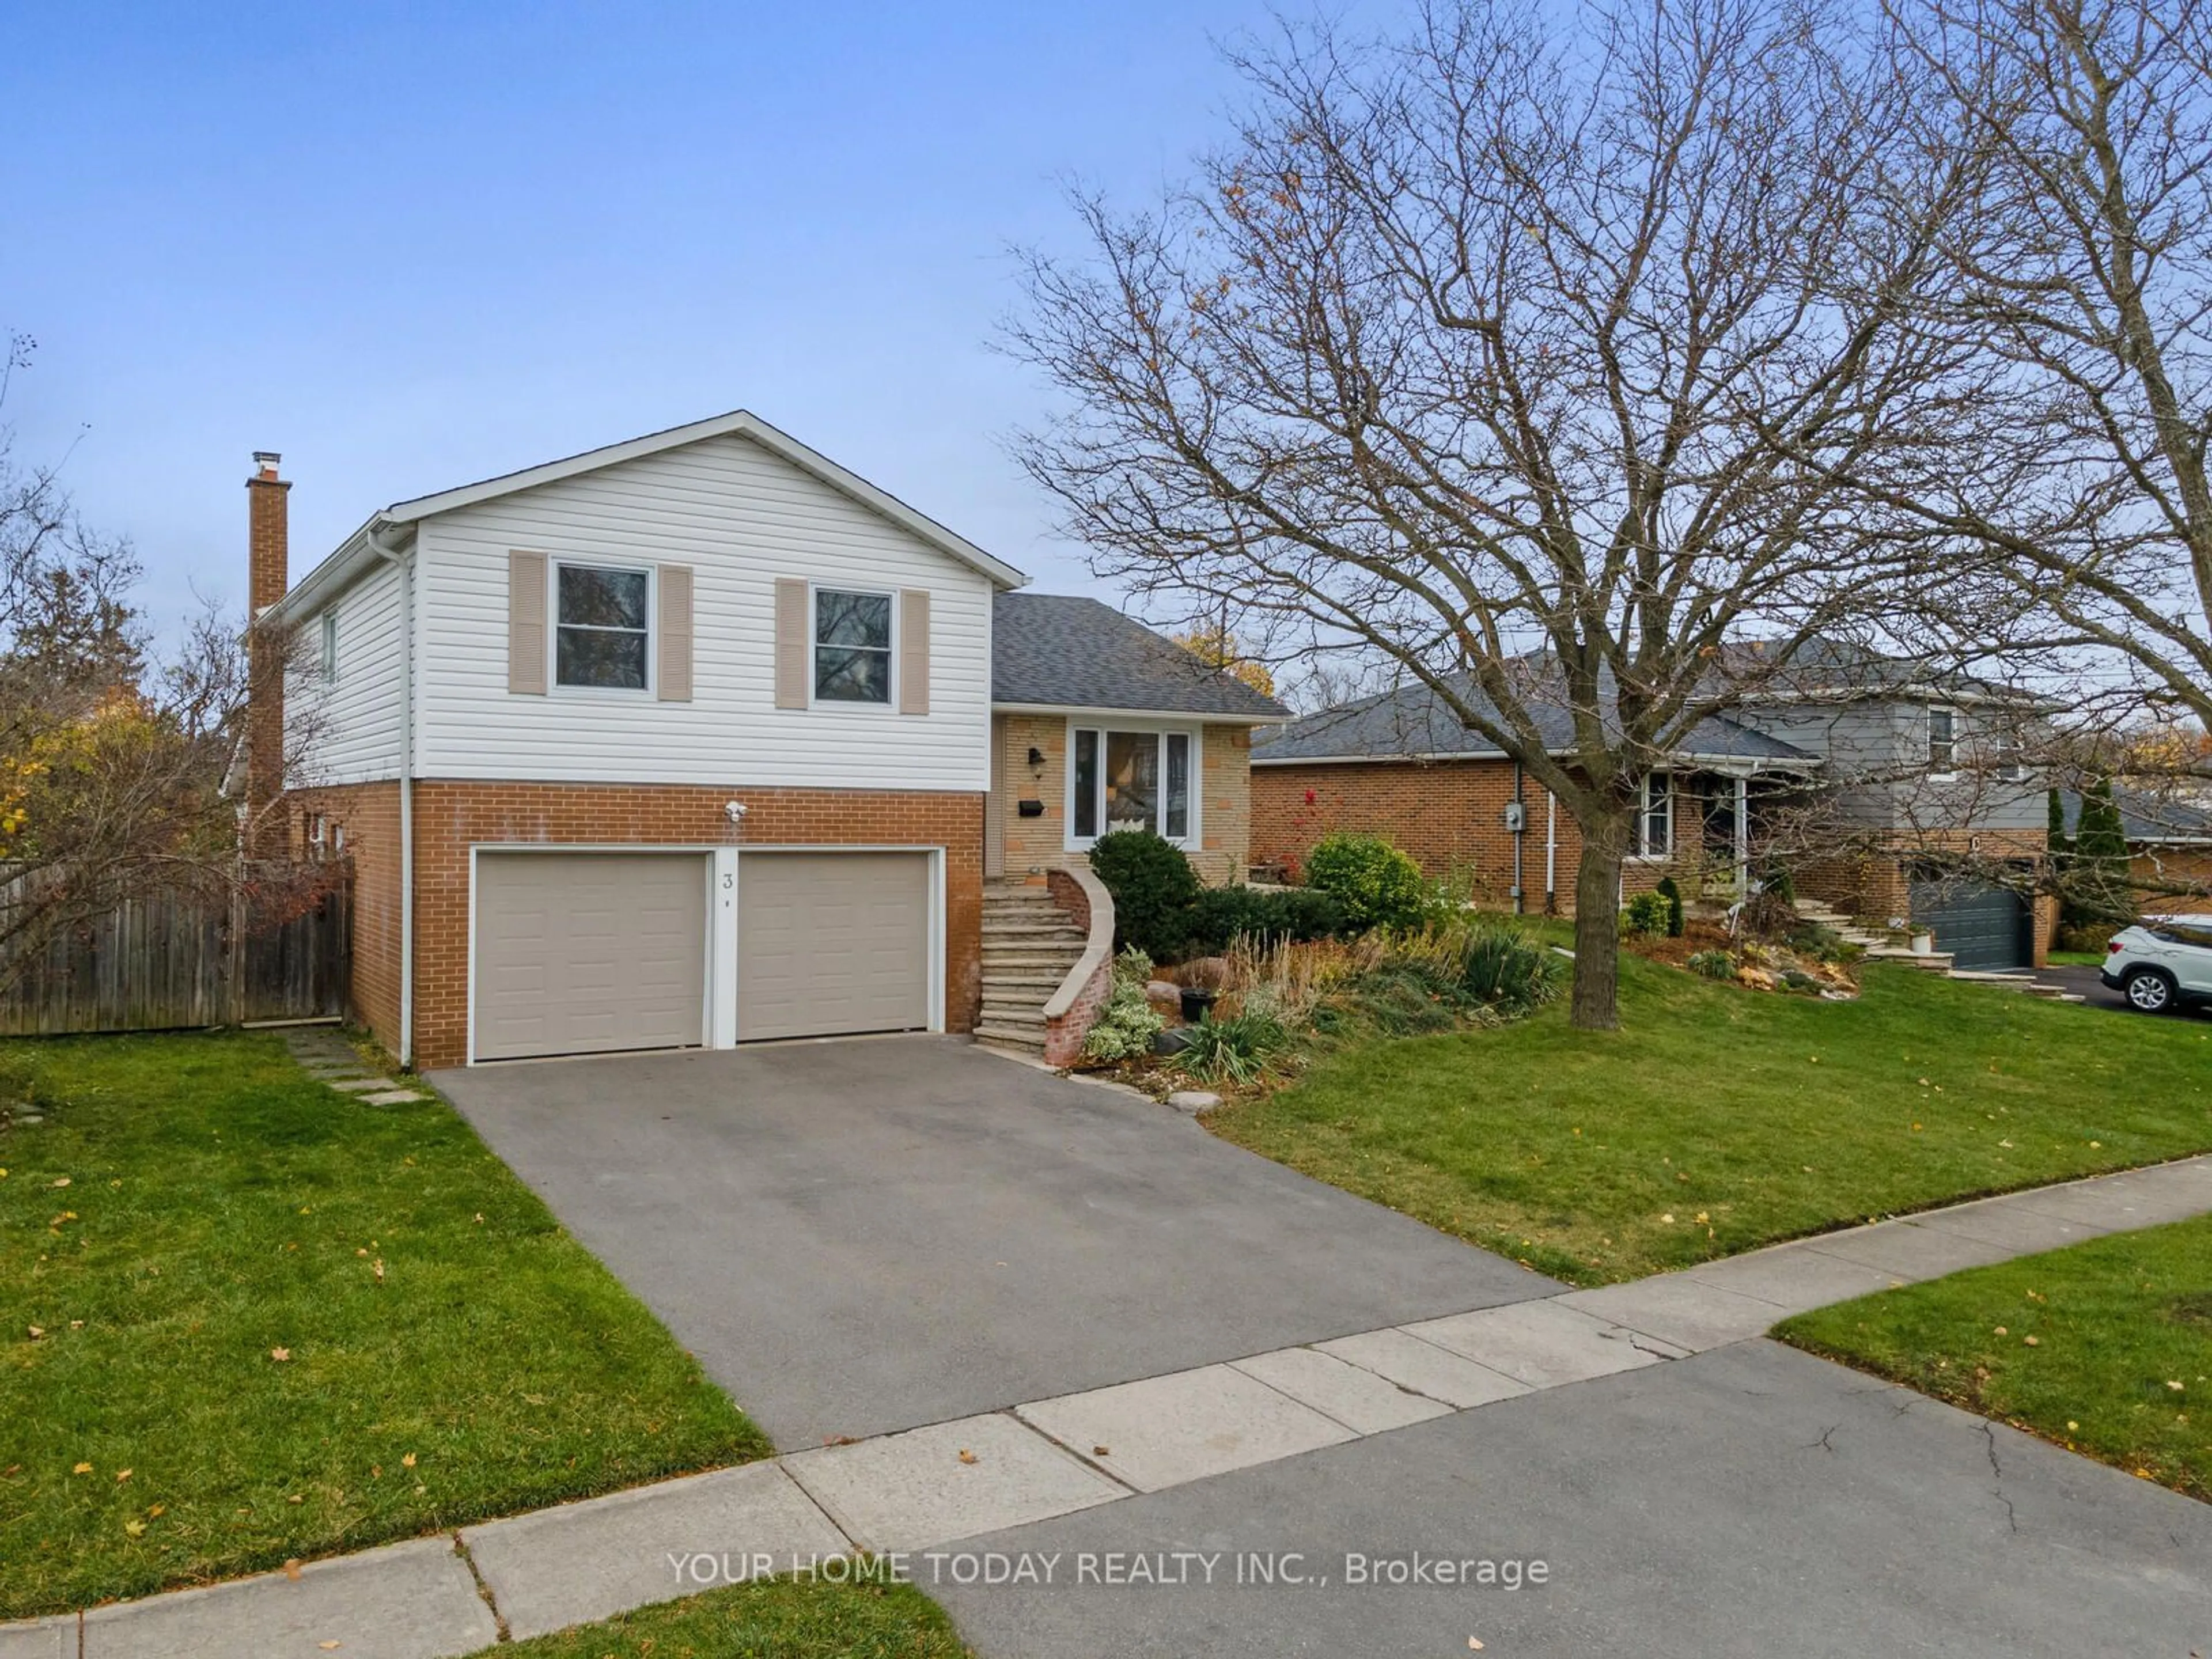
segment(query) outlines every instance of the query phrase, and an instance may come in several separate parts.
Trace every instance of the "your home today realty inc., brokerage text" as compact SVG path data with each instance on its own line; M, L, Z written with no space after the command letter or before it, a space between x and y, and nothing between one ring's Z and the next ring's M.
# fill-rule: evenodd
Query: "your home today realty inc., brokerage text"
M820 1582L958 1585L971 1584L1187 1587L1457 1587L1512 1590L1550 1583L1553 1568L1542 1559L1466 1556L1422 1552L1325 1555L1280 1551L1083 1551L1021 1552L937 1550L857 1555L807 1553L669 1552L665 1559L678 1584L687 1590L782 1576Z

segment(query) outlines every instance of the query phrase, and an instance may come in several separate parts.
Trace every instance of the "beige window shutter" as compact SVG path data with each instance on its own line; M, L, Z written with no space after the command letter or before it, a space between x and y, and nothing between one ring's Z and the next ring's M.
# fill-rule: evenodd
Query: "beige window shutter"
M693 568L689 566L662 564L658 568L659 615L657 696L659 701L687 702L692 700L695 632Z
M802 579L777 579L775 583L775 704L779 708L804 708L809 707L811 649L808 582Z
M899 596L899 671L898 706L901 714L926 715L929 711L929 678L930 593L925 590L902 590Z
M511 550L509 556L509 616L507 682L510 693L543 695L547 691L547 650L548 559L544 554Z

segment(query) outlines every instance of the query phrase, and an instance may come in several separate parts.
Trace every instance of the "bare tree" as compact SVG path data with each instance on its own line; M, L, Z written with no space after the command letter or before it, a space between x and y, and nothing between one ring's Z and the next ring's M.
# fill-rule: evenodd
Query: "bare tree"
M2212 413L2212 0L1885 0L1899 70L1921 90L1914 104L1925 141L1972 153L1973 185L1945 228L1942 247L1953 279L1941 292L1946 319L1978 332L1996 368L1978 449L1963 444L1911 501L1923 514L1988 556L1971 566L1984 596L1984 644L2003 641L2021 667L2063 685L2083 739L2137 726L2148 710L2212 722L2212 479L2205 453Z
M1700 722L1823 635L1872 635L1920 602L1928 528L1867 502L1865 486L1901 460L1912 471L1975 406L1974 368L1914 297L1935 271L1935 228L1958 197L1954 156L1911 147L1895 98L1842 27L1814 7L1719 0L1634 9L1563 32L1555 9L1480 1L1430 10L1407 37L1358 48L1313 30L1236 58L1254 106L1190 187L1134 216L1079 198L1089 252L1073 263L1031 253L1010 349L1040 367L1070 401L1064 417L1017 441L1027 470L1060 498L1100 573L1211 616L1231 601L1241 636L1284 656L1356 655L1429 689L1452 716L1522 763L1579 825L1573 1021L1586 1029L1614 1025L1621 860L1642 782ZM1545 714L1569 711L1571 740L1547 743ZM1745 631L1769 641L1759 654L1723 650Z
M0 983L10 982L51 939L110 910L121 900L161 891L222 899L240 882L240 810L222 787L241 726L247 674L240 629L211 605L185 622L173 644L155 659L130 592L140 572L129 544L85 526L53 467L15 465L10 433L0 428ZM307 870L264 881L256 913L271 921L315 896L325 872ZM10 342L5 376L28 364L30 343L19 337ZM303 734L287 760L303 765L313 748Z

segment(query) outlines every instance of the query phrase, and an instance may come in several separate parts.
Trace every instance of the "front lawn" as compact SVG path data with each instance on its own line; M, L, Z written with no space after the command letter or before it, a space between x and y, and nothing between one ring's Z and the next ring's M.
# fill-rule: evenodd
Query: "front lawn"
M2107 1237L1820 1310L1784 1322L1775 1334L1803 1347L1883 1376L2212 1502L2212 1217Z
M912 1586L843 1585L787 1578L727 1587L548 1636L483 1650L475 1659L962 1659L969 1653L939 1607Z
M1283 1091L1218 1110L1205 1121L1222 1137L1579 1285L1629 1279L1878 1217L2200 1152L2212 1146L2212 1035L2200 1021L2129 1019L1894 967L1869 965L1861 999L1847 1003L1746 991L1623 953L1620 1031L1584 1034L1569 1028L1563 1003L1498 1030L1356 1046L1326 1059Z
M305 1077L274 1035L233 1033L0 1044L0 1088L18 1103L28 1090L48 1121L0 1131L0 1618L54 1611L362 1547L767 1453L765 1439L634 1298L579 1245L441 1101L368 1108Z

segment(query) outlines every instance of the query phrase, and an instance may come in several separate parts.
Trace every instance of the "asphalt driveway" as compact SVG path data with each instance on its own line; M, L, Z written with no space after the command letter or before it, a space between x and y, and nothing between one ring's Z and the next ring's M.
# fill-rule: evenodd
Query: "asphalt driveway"
M431 1079L579 1238L626 1282L785 1450L894 1430L1404 1322L1553 1293L1554 1282L1209 1136L1190 1121L1121 1091L1063 1079L951 1039L915 1036L443 1071Z
M2069 991L2082 995L2087 1006L2106 1009L2136 1018L2154 1018L2140 1014L2129 1007L2121 994L2103 985L2098 968L2080 964L2054 964L2035 971L2035 979L2063 986ZM2212 1020L2212 1007L2203 1007L2176 1017Z

